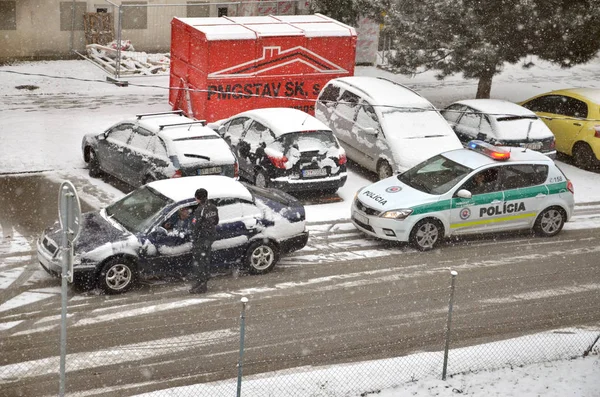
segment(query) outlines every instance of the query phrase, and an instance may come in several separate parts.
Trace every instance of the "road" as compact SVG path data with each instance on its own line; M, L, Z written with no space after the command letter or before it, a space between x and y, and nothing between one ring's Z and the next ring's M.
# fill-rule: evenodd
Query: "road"
M210 282L209 294L197 297L187 294L187 284L180 280L152 281L123 296L104 296L96 292L69 291L67 390L75 395L98 396L127 396L174 386L234 379L237 372L241 308L240 297L247 297L244 366L245 375L298 367L328 365L400 356L414 352L435 352L443 350L451 279L450 270L457 271L451 348L460 347L552 329L598 325L600 318L600 276L597 257L600 252L600 233L595 229L567 229L553 239L532 238L529 234L509 234L495 237L452 240L430 253L420 253L404 245L377 241L359 234L346 220L310 224L311 239L306 249L285 257L272 273L256 277L233 271L219 275ZM0 290L0 383L3 396L38 396L57 395L60 318L60 282L45 275L37 265L32 243L39 231L56 217L58 183L39 175L0 178L2 190L11 192L0 205L0 217L6 230L13 230L10 246L0 246L0 271L20 273L18 277ZM598 205L577 206L576 216L600 217Z

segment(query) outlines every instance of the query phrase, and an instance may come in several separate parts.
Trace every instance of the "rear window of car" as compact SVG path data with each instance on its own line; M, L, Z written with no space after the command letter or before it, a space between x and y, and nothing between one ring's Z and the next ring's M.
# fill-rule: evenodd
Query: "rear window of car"
M332 148L337 148L338 146L336 139L331 131L308 131L304 132L295 132L282 135L275 143L275 144L279 143L283 147L284 151L291 147L295 147L302 152L311 151L315 151L324 152Z

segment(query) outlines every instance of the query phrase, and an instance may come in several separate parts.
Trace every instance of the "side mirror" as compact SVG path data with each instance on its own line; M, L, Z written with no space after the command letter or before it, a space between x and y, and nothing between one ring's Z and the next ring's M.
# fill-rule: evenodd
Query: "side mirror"
M372 127L368 127L364 129L365 133L369 134L370 135L378 135L378 130Z
M465 199L471 199L472 197L472 193L469 191L465 189L460 189L456 194L457 197Z
M477 140L485 141L487 137L487 134L482 133L478 133L476 139Z

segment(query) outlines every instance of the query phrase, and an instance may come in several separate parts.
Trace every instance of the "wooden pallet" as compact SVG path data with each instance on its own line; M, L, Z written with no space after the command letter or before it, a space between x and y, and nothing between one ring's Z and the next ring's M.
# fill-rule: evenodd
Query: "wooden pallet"
M119 64L119 76L144 75L152 75L167 74L169 70L168 54L160 57L160 61L156 61L144 53L120 51L121 58ZM116 59L117 53L116 49L98 44L90 44L86 46L88 58L97 63L111 74L116 75L117 71L117 63ZM145 58L145 61L138 58Z

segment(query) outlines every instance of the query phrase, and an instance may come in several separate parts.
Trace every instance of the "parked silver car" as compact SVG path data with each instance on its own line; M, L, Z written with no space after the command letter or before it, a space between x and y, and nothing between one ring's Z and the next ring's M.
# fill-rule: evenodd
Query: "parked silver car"
M136 187L155 180L196 175L222 175L236 178L238 174L238 166L236 158L225 141L215 131L205 126L205 121L198 121L185 117L181 111L146 114L137 114L136 119L122 121L112 126L102 133L88 134L83 137L82 149L85 162L89 164L89 175L96 178L103 173L109 174L132 186Z
M533 112L517 104L505 100L489 99L474 99L455 102L441 112L451 126L462 143L466 145L470 141L475 139L480 140L499 146L521 147L539 151L552 158L556 157L555 138L552 132L540 118Z

